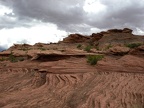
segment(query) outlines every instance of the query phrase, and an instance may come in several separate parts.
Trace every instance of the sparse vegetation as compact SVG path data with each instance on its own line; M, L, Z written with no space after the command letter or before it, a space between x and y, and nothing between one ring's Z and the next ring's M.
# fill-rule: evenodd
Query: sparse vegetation
M20 49L19 50L27 51L32 49L29 48L22 48Z
M92 65L98 64L96 63L103 58L105 57L102 55L90 55L88 56L87 57L87 62L91 64Z
M58 50L58 48L56 47L54 48L52 49L54 50Z
M90 52L91 48L93 47L89 45L85 47L84 50L88 52Z
M26 60L22 57L20 57L19 59L18 57L18 61L22 61Z
M29 50L26 48L21 49L24 51L25 51Z
M100 50L100 49L97 45L95 48L96 50Z
M126 44L126 47L133 48L135 48L143 44L141 43L129 43L131 44Z
M37 48L41 50L41 51L45 51L47 49L45 48Z
M0 61L5 61L6 60L3 56L1 59L0 57Z
M77 47L79 49L81 49L82 45L80 44L78 44Z
M15 57L11 51L11 53L8 58L9 59L5 59L8 60L13 63L16 62L20 61L24 61L25 59L22 57Z
M59 51L64 52L67 51L63 49Z
M112 47L112 45L110 43L106 48L106 50Z
M14 55L13 54L12 52L9 56L9 61L13 63L15 62L19 62L18 61Z

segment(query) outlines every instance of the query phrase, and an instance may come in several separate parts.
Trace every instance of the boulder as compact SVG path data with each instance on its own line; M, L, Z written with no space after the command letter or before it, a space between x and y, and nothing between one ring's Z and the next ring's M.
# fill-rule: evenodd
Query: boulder
M97 41L103 37L103 34L99 33L93 33L90 37L92 38L89 40L96 41Z
M42 43L35 43L34 46L39 47L43 47L45 45Z
M144 36L140 36L132 34L132 30L128 28L123 28L125 29L113 29L106 31L110 34L103 34L102 38L98 40L97 44L100 49L104 49L105 47L105 45L104 47L105 43L111 44L113 46L123 45L122 46L125 44L132 43L140 42L138 43L143 43L144 41Z
M132 30L128 28L124 28L122 32L125 33L132 33Z
M129 53L129 54L136 55L144 55L144 45L142 45L136 48L132 49L131 50Z
M121 46L117 46L110 48L109 51L111 54L118 55L123 55L127 54L130 50L130 48Z
M144 51L144 45L142 45L137 48L141 51Z
M123 30L121 29L112 29L108 30L108 33L132 33L132 30L128 28L124 28Z
M123 30L119 29L111 29L107 31L110 33L122 33Z
M79 34L70 34L69 36L63 39L63 42L66 43L78 43L85 42L90 39L90 37L81 35Z
M12 50L19 49L23 49L32 47L32 45L26 44L15 44L8 49Z

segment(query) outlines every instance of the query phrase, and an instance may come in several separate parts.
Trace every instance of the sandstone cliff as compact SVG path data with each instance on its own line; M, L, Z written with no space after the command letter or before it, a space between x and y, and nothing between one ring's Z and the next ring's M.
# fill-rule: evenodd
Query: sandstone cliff
M83 35L75 34L71 35L63 40L63 41L56 44L46 44L38 43L33 46L25 44L21 45L17 44L13 46L7 50L0 53L0 107L3 108L143 108L144 106L144 40L144 36L137 36L132 34L132 30L126 28L122 30L114 29L106 32L94 33L88 37ZM96 56L101 55L104 57L98 61L96 65L92 65L87 62L89 56Z

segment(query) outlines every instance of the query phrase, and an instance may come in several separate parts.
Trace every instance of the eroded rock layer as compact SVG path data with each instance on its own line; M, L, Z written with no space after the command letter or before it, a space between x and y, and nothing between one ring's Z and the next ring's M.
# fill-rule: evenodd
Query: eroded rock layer
M7 83L7 86L0 85L4 87L0 89L1 93L1 98L0 103L1 107L5 108L9 108L16 107L14 108L26 107L30 108L31 107L39 107L48 108L46 107L55 108L121 108L119 107L125 108L140 107L140 108L144 107L144 76L143 74L133 73L126 73L104 72L94 72L80 73L62 74L42 73L38 73L32 70L24 69L13 69L9 70L0 70L2 71L6 71L1 74L2 78L0 81L2 84ZM6 77L5 78L5 73L10 74ZM3 94L3 92L7 92L7 94ZM5 80L8 79L10 80Z
M143 36L137 37L132 34L132 30L126 28L122 30L116 29L109 30L106 32L94 33L89 37L78 34L73 34L68 37L63 40L65 41L54 44L48 44L38 43L32 46L32 45L23 44L23 45L16 44L7 50L0 53L0 108L144 108L144 44L144 40ZM95 66L88 62L90 56L91 62L95 62ZM100 59L98 57L104 57ZM98 61L94 61L98 58Z

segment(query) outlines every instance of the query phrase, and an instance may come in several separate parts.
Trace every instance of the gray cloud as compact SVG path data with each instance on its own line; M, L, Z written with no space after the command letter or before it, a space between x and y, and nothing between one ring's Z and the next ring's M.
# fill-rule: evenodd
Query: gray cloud
M119 0L122 2L111 0L101 0L102 1L100 2L106 6L106 10L104 12L105 14L102 13L98 15L96 14L97 15L92 15L91 18L92 20L88 22L90 25L97 26L99 28L105 28L122 27L130 27L134 29L137 27L141 28L142 30L144 26L144 21L142 20L144 17L144 1L142 0L143 2L140 1L140 2L136 0ZM95 20L97 16L101 18L99 21L95 21L94 18Z
M28 40L24 39L20 41L18 41L15 43L22 44L29 44L30 42Z
M0 47L0 51L6 50L2 47Z
M4 46L0 46L0 51L1 51L8 49Z
M7 27L20 26L32 26L28 24L28 22L32 22L33 19L40 20L45 23L49 22L57 25L59 29L66 30L64 31L71 32L86 32L90 31L90 28L107 29L112 28L116 28L129 27L135 30L138 28L142 30L144 30L144 4L144 0L139 0L141 1L135 0L118 0L120 1L112 0L100 0L98 1L104 5L107 8L99 13L86 13L83 9L84 4L85 0L70 0L72 1L64 0L42 0L44 1L36 0L0 0L0 3L13 9L13 14L14 12L15 16L9 16L11 17L15 17L18 19L12 22L8 19L0 18L0 22L5 22L0 25L1 29L3 26L9 28Z
M18 16L19 20L26 19L35 19L40 20L44 22L48 22L56 24L59 28L67 31L74 30L74 28L71 28L71 25L84 23L83 22L84 12L82 8L83 2L80 1L82 0L75 0L71 1L63 0L60 1L56 0L45 0L41 1L37 0L8 0L10 1L6 1L2 3L8 6L9 4L10 6L13 10L14 14Z

